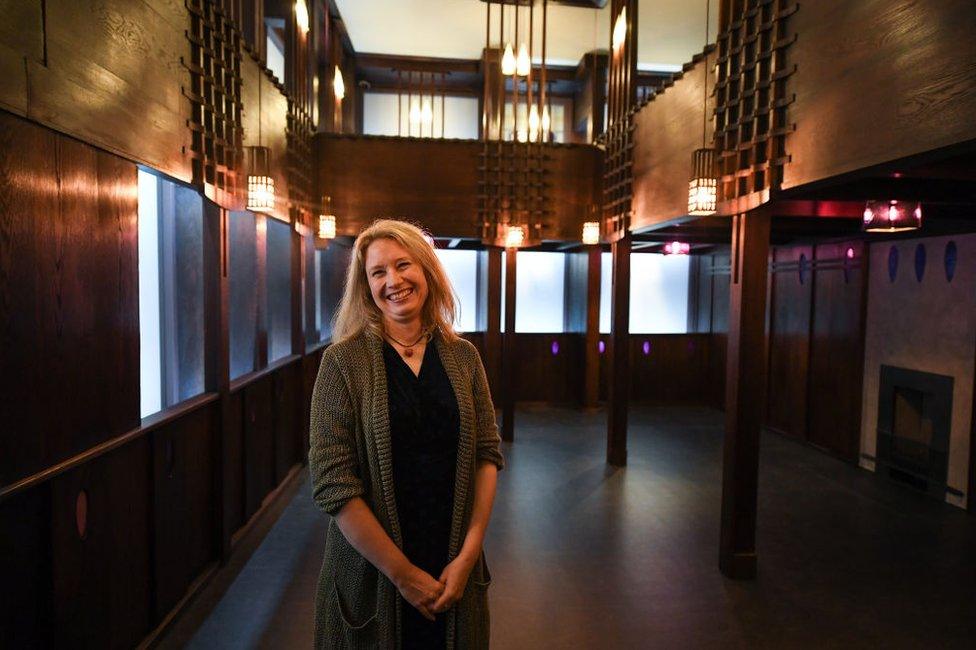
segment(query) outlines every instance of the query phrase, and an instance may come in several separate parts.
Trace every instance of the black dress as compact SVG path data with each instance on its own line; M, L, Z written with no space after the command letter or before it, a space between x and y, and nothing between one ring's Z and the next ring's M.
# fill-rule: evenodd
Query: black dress
M383 349L387 383L396 507L406 556L411 562L438 579L447 562L454 496L454 487L460 420L456 397L433 341L426 346L419 376L414 373L393 347L386 342ZM402 650L441 648L446 647L446 614L436 615L436 622L430 622L408 603L402 601Z

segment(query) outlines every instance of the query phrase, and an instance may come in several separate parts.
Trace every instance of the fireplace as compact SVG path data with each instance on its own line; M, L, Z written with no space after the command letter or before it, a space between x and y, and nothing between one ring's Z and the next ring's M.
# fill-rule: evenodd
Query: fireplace
M953 377L882 365L880 379L877 452L876 457L880 473L886 474L892 479L927 493L941 500L946 496L949 440L952 407Z

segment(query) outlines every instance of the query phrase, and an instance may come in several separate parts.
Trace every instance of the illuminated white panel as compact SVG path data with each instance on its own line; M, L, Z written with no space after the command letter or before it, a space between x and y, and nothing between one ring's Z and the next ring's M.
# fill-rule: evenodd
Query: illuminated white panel
M456 324L456 328L463 333L477 330L477 251L469 250L437 249L436 252L452 284L459 301L459 318Z
M162 408L161 322L160 303L158 196L158 180L155 175L139 170L138 175L138 240L140 359L140 398L141 418L157 412Z

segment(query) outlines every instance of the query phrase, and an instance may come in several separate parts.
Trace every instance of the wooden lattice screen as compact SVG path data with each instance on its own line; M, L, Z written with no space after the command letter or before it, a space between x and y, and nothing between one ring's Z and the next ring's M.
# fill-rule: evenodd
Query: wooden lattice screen
M786 93L786 81L796 68L788 63L788 48L795 40L795 34L790 35L788 18L797 11L797 4L791 0L746 0L736 4L729 24L718 36L715 146L717 151L718 201L728 201L779 189L782 181L783 167L790 159L786 149L787 134L794 129L789 121L788 108L794 98Z
M630 226L633 189L633 115L637 100L637 0L613 0L611 14L611 41L615 24L622 11L626 10L626 30L624 40L619 46L611 48L608 91L608 122L604 140L605 154L603 193L604 237L610 241L614 241L624 236Z
M233 18L218 0L186 0L191 25L186 34L191 46L191 59L183 63L190 73L190 85L183 91L192 104L192 114L188 125L192 133L191 147L193 183L202 187L209 186L233 196L238 193L238 176L242 161L241 43L240 32Z

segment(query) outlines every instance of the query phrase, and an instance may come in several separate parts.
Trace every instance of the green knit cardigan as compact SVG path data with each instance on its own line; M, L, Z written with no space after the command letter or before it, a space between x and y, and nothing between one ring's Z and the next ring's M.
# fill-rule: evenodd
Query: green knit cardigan
M395 502L386 377L381 338L366 333L328 347L324 352L312 396L309 463L314 502L332 516L351 498L362 497L396 545L403 548ZM396 650L400 646L401 607L407 606L392 583L350 545L332 519L328 529L323 565L319 577L315 608L315 648L360 648ZM438 333L431 339L454 389L461 417L453 510L448 559L456 558L470 519L473 504L475 469L479 460L490 460L500 468L504 466L493 406L483 366L475 346L463 339L448 342ZM464 650L489 647L489 619L487 589L491 579L483 553L470 574L463 596L447 615L447 648Z

